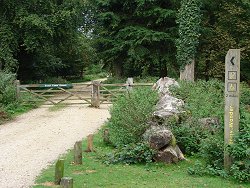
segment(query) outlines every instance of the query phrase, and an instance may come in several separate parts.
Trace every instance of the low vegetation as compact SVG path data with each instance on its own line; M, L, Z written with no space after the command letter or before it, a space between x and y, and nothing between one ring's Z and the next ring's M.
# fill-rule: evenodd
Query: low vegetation
M90 153L83 153L83 165L75 165L72 163L73 159L73 151L69 151L67 155L61 157L65 159L65 170L64 176L72 177L74 181L74 187L78 188L87 187L99 187L114 188L119 187L124 188L131 187L142 188L146 187L151 188L157 187L164 188L162 187L181 188L203 187L216 188L247 188L249 184L241 184L230 180L212 176L203 176L190 177L186 170L189 167L194 165L196 161L196 157L192 157L187 161L183 161L177 164L172 165L168 165L161 163L145 163L130 165L124 163L110 164L103 163L103 156L113 151L114 148L104 143L102 137L102 131L94 136L94 145L96 152ZM36 183L33 187L35 188L56 187L54 184L54 165L51 165L48 169L43 171L41 175L37 178ZM86 139L83 143L83 148L87 147Z
M145 143L141 140L141 135L146 128L146 123L149 119L157 98L153 91L145 89L136 90L128 95L120 97L111 110L111 119L95 137L94 143L96 151L95 153L84 153L83 166L78 166L72 165L72 151L65 156L66 160L66 175L74 178L74 185L77 187L118 187L157 187L164 187L167 185L173 187L249 187L249 168L250 118L249 103L250 89L244 84L242 84L241 95L241 111L240 130L239 134L235 139L234 144L227 148L234 160L232 167L228 172L223 169L224 136L223 129L223 117L224 113L223 94L223 83L216 80L206 81L198 81L195 83L180 82L180 88L173 88L172 93L185 101L185 112L178 118L171 119L163 124L172 129L178 144L186 155L187 161L183 161L176 164L170 165L155 163L153 159L155 152ZM53 165L41 175L37 181L39 185L34 187L43 187L44 183L53 181ZM218 117L220 122L217 126L208 129L201 125L198 120L205 117ZM109 128L110 139L109 142L104 142L102 136L103 130ZM85 141L83 147L87 147Z
M0 71L0 124L19 114L23 113L34 107L35 106L28 106L30 105L25 106L21 106L17 99L16 94L16 89L15 84L14 82L16 78L15 75L7 72L4 72Z
M231 177L242 182L250 182L250 160L249 162L250 155L249 151L250 147L250 113L248 109L250 94L250 90L244 82L241 87L240 116L240 128L239 133L235 138L234 143L226 148L234 159L234 162L229 172L225 172L223 167L224 145L224 125L223 121L224 115L224 84L217 80L212 80L208 82L202 81L201 80L194 83L186 82L180 82L180 88L175 88L172 92L179 98L183 99L185 102L185 109L188 114L180 122L172 124L172 129L177 139L177 143L183 148L186 154L191 155L195 154L205 161L205 163L197 162L194 167L189 168L189 173L196 175L206 174L213 175L220 175L224 177ZM199 118L205 118L207 117L218 117L220 124L217 126L206 128L198 122Z

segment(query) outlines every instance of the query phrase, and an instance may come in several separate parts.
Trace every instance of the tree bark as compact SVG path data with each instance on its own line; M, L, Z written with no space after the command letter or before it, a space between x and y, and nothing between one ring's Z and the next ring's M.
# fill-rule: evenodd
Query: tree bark
M191 64L187 64L185 67L185 69L180 71L180 80L193 81L194 81L194 72L195 64L195 60L193 59Z

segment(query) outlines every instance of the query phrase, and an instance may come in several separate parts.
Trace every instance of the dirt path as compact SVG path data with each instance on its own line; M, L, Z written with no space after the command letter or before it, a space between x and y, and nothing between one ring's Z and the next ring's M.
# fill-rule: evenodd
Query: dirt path
M108 106L103 104L100 109L89 108L85 105L77 106L68 106L58 111L51 112L48 107L42 107L31 111L18 117L13 121L0 126L0 188L25 188L34 184L35 177L46 167L69 149L72 148L75 142L85 137L89 134L95 132L106 120L109 117Z

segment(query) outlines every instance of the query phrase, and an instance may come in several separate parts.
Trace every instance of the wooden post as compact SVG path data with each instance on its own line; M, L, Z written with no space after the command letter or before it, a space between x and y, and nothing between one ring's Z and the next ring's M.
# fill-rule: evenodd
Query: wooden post
M240 78L240 50L238 49L230 49L227 54L226 56L225 63L225 105L224 126L224 139L225 145L229 145L233 143L233 139L235 134L239 131L239 100ZM229 155L227 151L225 149L224 156L224 169L229 170L232 163L232 159Z
M195 63L195 59L194 61L193 59L191 64L187 64L185 67L185 69L180 71L180 80L194 81L194 77Z
M82 141L77 141L74 146L74 162L77 166L78 165L82 164Z
M94 151L93 146L93 134L89 134L87 137L87 149L84 151L89 152L93 152Z
M128 92L132 91L133 87L133 78L128 78L126 82L127 85L126 88Z
M63 177L64 171L64 161L63 159L59 159L56 163L55 168L55 184L58 185L59 185L62 177Z
M61 180L60 186L63 188L73 188L73 178L69 177L63 177Z
M16 92L16 97L18 101L20 98L20 80L15 80Z
M93 107L98 108L100 107L100 82L98 81L92 81L92 91L91 104Z

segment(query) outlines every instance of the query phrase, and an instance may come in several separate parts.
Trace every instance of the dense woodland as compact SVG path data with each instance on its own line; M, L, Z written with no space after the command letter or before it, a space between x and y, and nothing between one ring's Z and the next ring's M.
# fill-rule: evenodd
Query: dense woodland
M117 76L145 76L149 75L160 76L163 69L170 77L178 77L180 69L193 61L195 62L195 77L203 79L217 78L224 79L224 61L226 53L230 48L241 48L241 72L242 80L250 80L250 0L244 0L163 0L84 0L0 0L0 69L16 73L20 80L37 80L49 77L83 77L85 68L92 64L103 64L103 68Z

